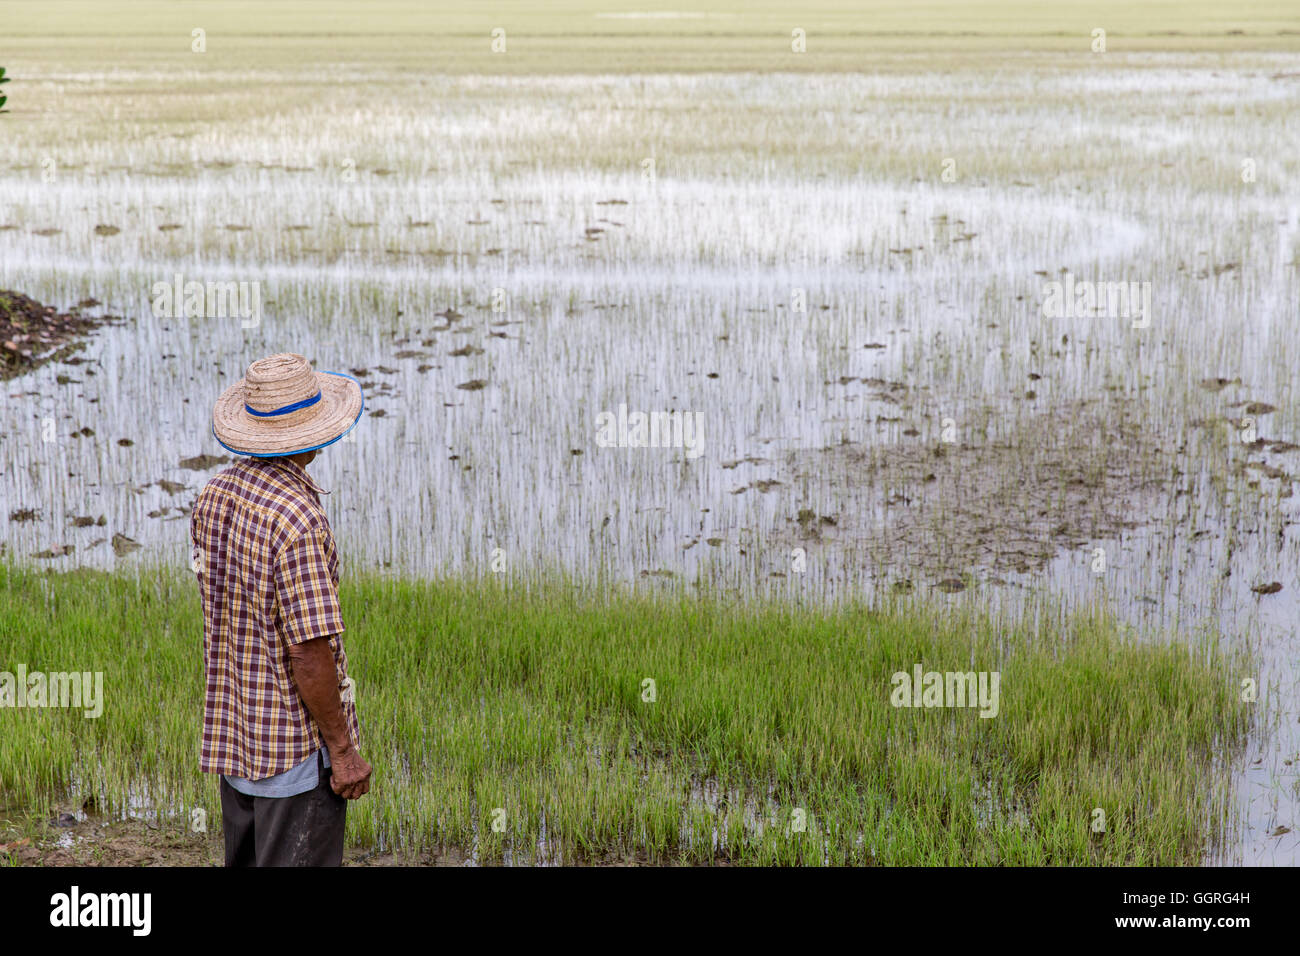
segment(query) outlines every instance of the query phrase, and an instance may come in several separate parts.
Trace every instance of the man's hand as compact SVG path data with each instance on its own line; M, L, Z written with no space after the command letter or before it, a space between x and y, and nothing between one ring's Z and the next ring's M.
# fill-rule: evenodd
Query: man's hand
M329 750L331 765L331 786L334 792L347 799L357 799L369 792L369 784L372 768L352 746L340 698L337 672L328 637L320 637L290 646L291 671L300 696L319 728Z
M347 799L357 799L369 792L369 784L372 768L355 749L349 747L344 753L336 757L331 749L331 786L334 792Z

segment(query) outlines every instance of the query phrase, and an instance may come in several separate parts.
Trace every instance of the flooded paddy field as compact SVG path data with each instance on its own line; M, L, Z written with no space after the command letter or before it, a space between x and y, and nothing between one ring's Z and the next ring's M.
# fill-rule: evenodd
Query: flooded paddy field
M1224 653L1250 653L1257 692L1243 746L1222 747L1224 842L1199 854L1202 862L1292 865L1300 858L1300 703L1296 507L1300 454L1296 329L1300 324L1300 51L1163 49L1090 54L1086 36L1067 52L875 51L867 66L763 72L594 70L491 73L360 55L345 70L365 96L364 112L321 95L316 62L290 56L248 68L248 47L174 68L54 55L30 39L5 52L11 75L27 69L29 110L6 116L0 141L0 288L109 320L78 338L78 348L0 383L0 555L22 568L113 571L127 580L188 564L188 512L202 484L230 460L210 435L211 401L261 355L290 350L362 380L368 409L360 427L313 463L349 576L376 571L392 579L527 580L544 572L590 588L827 608L855 599L1066 630L1071 612L1106 613L1147 647L1220 639ZM719 840L710 773L666 753L640 771L661 800L648 843ZM398 806L354 824L375 847L414 845ZM474 860L476 810L443 825ZM659 447L638 447L637 415L669 423ZM751 819L787 805L758 788ZM411 769L410 799L436 804ZM827 859L863 862L837 842ZM681 778L696 795L678 806Z

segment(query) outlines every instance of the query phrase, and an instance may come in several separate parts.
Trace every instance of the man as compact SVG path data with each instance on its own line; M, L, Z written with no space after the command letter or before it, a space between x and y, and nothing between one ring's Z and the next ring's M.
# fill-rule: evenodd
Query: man
M338 563L332 531L319 501L322 490L304 470L321 449L340 440L360 419L365 403L358 381L341 373L314 372L304 356L282 353L251 363L246 377L220 395L213 412L213 434L223 447L245 458L209 480L192 511L193 568L198 577L203 610L206 683L201 770L220 774L226 866L340 866L347 801L368 793L371 768L359 754L359 730L341 635L344 629L337 593Z

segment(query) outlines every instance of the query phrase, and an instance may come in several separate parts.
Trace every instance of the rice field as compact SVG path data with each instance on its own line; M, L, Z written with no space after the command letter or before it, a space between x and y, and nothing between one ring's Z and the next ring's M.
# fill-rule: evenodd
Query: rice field
M113 320L73 357L0 384L0 559L13 565L0 662L69 645L98 660L108 636L52 619L34 633L32 591L114 607L127 633L168 644L168 661L119 676L122 714L70 736L51 752L0 750L4 786L27 803L82 786L121 812L176 811L216 791L194 771L196 715L177 696L160 733L132 688L183 677L197 619L185 593L188 507L222 455L209 433L211 402L256 357L287 349L364 381L367 420L313 464L344 557L350 656L377 692L364 709L376 772L399 786L353 809L351 839L375 847L478 846L485 860L636 854L701 861L719 845L741 862L1297 863L1300 747L1295 511L1300 223L1300 16L1288 5L939 3L923 14L890 4L627 9L583 2L552 10L500 3L469 14L434 5L373 4L361 22L341 4L207 4L204 22L175 5L4 4L17 27L0 41L11 113L0 116L0 285L64 308L91 299ZM884 699L854 691L911 666L918 653L999 662L1009 709L994 721L926 711L901 726ZM1099 699L1135 709L1110 761L1065 746L1113 720L1058 683L1074 672L1115 690ZM667 617L700 614L756 651L718 676ZM1156 808L1099 846L1077 815L1085 794ZM674 660L683 708L638 709L636 672ZM796 844L769 822L801 800L839 829ZM1034 825L977 825L983 786L1021 802ZM508 840L479 832L493 800L527 809ZM1159 772L1131 747L1152 726L1168 727L1151 753L1190 750ZM660 447L635 447L635 415L670 423ZM1088 310L1057 308L1052 286L1097 288ZM913 761L876 749L903 725L916 735ZM127 622L148 593L172 595L149 625ZM1245 713L1224 694L1248 672L1260 689ZM1059 723L1036 743L1024 721L1035 706ZM104 763L100 782L71 776L93 753ZM407 684L431 691L427 707L401 696ZM473 750L495 734L510 756ZM128 754L149 740L143 778ZM1213 757L1212 775L1179 773ZM208 283L237 291L217 304Z
M594 594L559 580L428 583L364 576L343 588L365 752L379 782L349 813L349 838L376 853L410 854L461 846L479 863L583 863L629 859L655 863L920 865L1195 864L1231 815L1231 794L1223 776L1211 772L1219 751L1238 747L1250 719L1235 682L1248 665L1214 640L1143 647L1100 617L1077 616L1067 627L1025 628L906 605L873 609L850 604L816 612L796 605L637 596L620 589ZM19 806L36 807L71 782L78 802L109 818L134 812L182 831L194 808L220 807L215 778L196 769L202 702L192 639L203 623L190 579L155 569L138 579L81 571L52 583L40 574L0 571L0 622L32 669L54 670L68 655L105 677L105 715L89 721L77 709L12 711L0 763L0 779ZM980 694L984 708L893 707L891 681L902 660L932 670L1000 674L994 695Z

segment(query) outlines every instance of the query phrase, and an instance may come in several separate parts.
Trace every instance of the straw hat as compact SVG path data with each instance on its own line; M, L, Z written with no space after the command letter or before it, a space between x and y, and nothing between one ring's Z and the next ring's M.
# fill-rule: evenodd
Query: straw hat
M364 409L364 399L360 384L355 378L338 372L314 372L305 357L291 353L282 353L252 362L244 378L221 394L213 410L213 434L222 446L235 453L255 457L286 456L322 448L339 440L358 422Z

